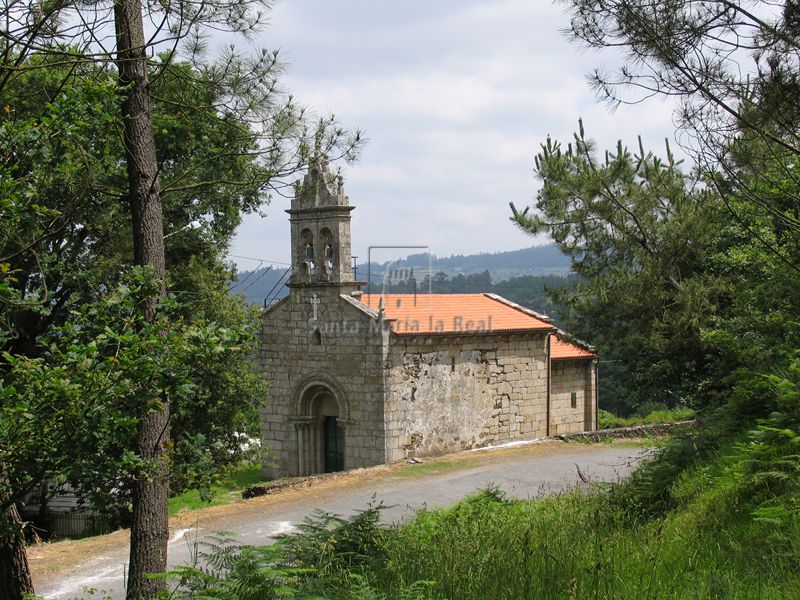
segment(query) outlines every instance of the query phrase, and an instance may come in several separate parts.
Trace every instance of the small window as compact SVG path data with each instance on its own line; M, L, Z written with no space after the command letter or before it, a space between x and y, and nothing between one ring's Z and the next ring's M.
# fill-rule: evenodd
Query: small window
M577 409L577 392L572 391L571 396L571 408L575 409L576 407Z
M321 331L318 329L314 331L313 336L313 341L315 345L321 345L322 343Z
M451 372L455 372L455 368L456 360L455 358L451 358Z

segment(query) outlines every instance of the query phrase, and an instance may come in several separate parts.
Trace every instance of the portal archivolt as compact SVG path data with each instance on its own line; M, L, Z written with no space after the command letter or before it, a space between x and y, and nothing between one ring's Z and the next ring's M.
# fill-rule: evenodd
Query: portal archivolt
M342 409L343 403L331 387L323 383L315 383L304 388L299 398L298 415L294 418L297 435L298 459L298 475L304 475L345 470L345 428L346 414Z

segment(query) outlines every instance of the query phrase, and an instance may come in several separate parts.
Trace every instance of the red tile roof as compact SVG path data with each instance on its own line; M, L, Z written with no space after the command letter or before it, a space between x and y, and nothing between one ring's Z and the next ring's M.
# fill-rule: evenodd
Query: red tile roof
M550 353L551 359L565 359L588 358L592 358L597 354L593 351L573 343L567 341L554 334L550 336Z
M524 308L493 294L389 294L385 295L364 293L359 300L377 312L381 297L383 297L386 317L391 320L391 330L395 333L401 335L448 333L487 333L498 332L551 331L555 329L547 317Z

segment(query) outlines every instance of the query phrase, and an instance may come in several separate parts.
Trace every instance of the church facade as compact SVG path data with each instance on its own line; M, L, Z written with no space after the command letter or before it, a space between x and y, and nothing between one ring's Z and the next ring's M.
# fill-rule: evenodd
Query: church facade
M293 262L288 296L264 311L262 322L262 347L259 357L260 368L270 387L268 399L262 408L261 423L265 474L271 476L302 475L356 468L519 440L597 429L597 363L594 348L570 338L547 317L492 294L363 294L351 270L350 205L339 180L323 165L311 167L289 208Z

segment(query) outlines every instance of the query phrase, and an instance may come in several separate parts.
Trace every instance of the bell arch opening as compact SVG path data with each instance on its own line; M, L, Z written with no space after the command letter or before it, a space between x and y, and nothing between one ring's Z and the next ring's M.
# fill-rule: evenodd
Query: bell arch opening
M334 258L335 246L332 231L327 227L323 227L320 231L320 242L322 250L322 275L325 280L330 280L334 274Z
M315 267L314 262L314 235L310 229L304 228L300 233L300 246L299 250L300 264L300 276L302 281L308 282L314 274Z

